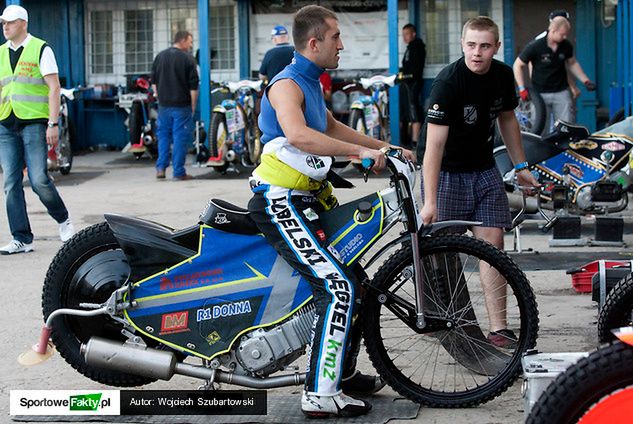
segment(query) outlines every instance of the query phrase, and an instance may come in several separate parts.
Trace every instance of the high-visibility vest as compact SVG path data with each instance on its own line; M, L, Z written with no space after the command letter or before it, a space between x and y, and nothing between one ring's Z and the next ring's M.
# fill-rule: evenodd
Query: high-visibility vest
M24 48L14 71L11 68L9 49L9 41L0 47L0 121L8 118L12 112L20 119L28 120L48 118L49 114L48 101L49 89L41 73L39 64L41 50L45 44L43 40L33 37Z

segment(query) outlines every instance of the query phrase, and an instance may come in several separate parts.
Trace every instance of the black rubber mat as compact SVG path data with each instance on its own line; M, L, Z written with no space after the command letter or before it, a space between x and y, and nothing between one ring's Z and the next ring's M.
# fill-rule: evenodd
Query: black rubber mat
M566 270L575 268L595 260L605 259L618 260L633 260L633 252L629 250L621 251L582 251L566 252L528 252L517 254L510 254L515 263L524 271L547 270Z
M186 416L182 415L162 416L15 416L11 419L16 422L94 422L144 424L207 424L211 422L215 424L244 423L283 423L316 422L305 418L300 409L300 399L299 395L285 396L268 396L268 407L266 416L225 416L206 415ZM394 419L413 419L417 417L420 405L405 399L386 396L374 396L369 399L373 407L369 414L354 418L317 420L321 423L338 423L343 422L347 423L382 424Z

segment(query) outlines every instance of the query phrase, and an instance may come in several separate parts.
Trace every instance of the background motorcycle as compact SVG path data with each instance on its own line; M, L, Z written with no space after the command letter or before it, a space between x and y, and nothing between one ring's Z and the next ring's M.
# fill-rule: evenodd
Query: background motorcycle
M43 313L47 323L39 344L45 351L49 336L62 356L84 376L108 385L136 386L182 374L206 380L206 389L219 381L259 389L303 384L305 373L277 374L306 352L314 316L311 288L261 237L246 211L221 200L211 200L197 225L178 230L135 218L106 214L106 222L84 229L63 245L51 264L43 287ZM492 399L509 387L519 373L521 355L535 344L538 322L537 306L526 277L505 253L478 239L454 234L437 235L437 230L466 222L445 222L422 228L414 193L417 169L396 150L389 150L387 160L391 178L389 187L321 214L321 220L330 251L358 274L366 293L359 311L366 348L374 367L396 391L416 402L443 407L471 406ZM503 283L508 325L518 336L515 347L499 348L487 341L489 322L480 277L484 274ZM401 234L376 250L362 267L359 261L382 236L397 226ZM363 271L382 260L371 282Z
M61 88L60 93L60 110L58 123L59 133L59 139L57 143L48 147L47 167L49 171L58 171L63 175L68 175L71 171L73 160L72 145L71 141L74 139L75 133L74 128L70 122L68 110L68 102L73 101L75 97L75 93L86 90L91 88L82 88L79 87L70 89Z
M128 112L128 117L125 122L128 129L130 138L128 144L123 150L125 152L131 152L138 161L145 153L152 158L157 158L156 120L158 116L156 108L156 102L150 87L149 79L145 77L137 77L132 82L129 93L123 94L119 94L118 98L117 105Z
M213 90L212 93L223 90L228 90L235 98L223 100L220 105L214 106L211 121L211 126L209 134L210 154L207 164L217 171L223 173L231 167L236 171L235 164L239 162L246 167L256 166L259 162L261 151L260 133L257 123L257 117L255 113L255 96L262 88L263 81L242 80L237 82L229 82Z
M522 140L530 170L537 173L544 188L541 193L541 204L548 209L562 209L571 214L603 214L624 210L628 204L628 195L626 191L631 182L630 155L633 148L633 128L631 118L590 136L586 128L558 121L553 132L542 138L531 133L522 133ZM504 178L511 208L520 210L522 203L520 192L514 185L514 168L504 145L494 149L494 155L497 167ZM529 212L536 212L536 202L532 198L528 203Z

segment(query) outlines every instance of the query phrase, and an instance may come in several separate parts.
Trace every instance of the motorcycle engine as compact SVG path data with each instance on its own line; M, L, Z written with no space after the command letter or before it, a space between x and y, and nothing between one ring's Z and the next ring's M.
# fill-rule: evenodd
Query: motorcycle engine
M314 315L314 306L310 304L285 322L269 329L257 329L245 335L242 339L235 352L235 357L243 369L247 373L265 376L284 368L287 364L291 363L305 352L305 347L310 341Z

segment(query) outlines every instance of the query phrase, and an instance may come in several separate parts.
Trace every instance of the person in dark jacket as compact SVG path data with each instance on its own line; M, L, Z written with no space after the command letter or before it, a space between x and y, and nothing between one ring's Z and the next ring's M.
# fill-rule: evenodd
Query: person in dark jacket
M192 142L193 126L193 115L197 103L199 78L194 58L190 53L193 43L193 38L191 33L187 31L178 31L174 37L174 45L158 54L154 60L152 67L152 78L153 88L159 102L159 108L157 124L158 150L158 158L156 164L156 178L165 179L165 170L170 164L170 148L173 143L173 148L171 153L173 168L173 177L177 180L187 180L193 178L185 171L185 162L188 145Z
M421 126L423 119L421 96L423 85L423 74L426 56L426 51L425 44L421 38L417 37L417 31L415 25L408 23L402 27L402 37L407 46L402 62L401 73L405 75L410 75L413 77L404 81L400 85L400 102L401 120L404 130L402 134L402 145L408 147L418 143ZM406 129L408 122L412 124L410 139L409 138Z

